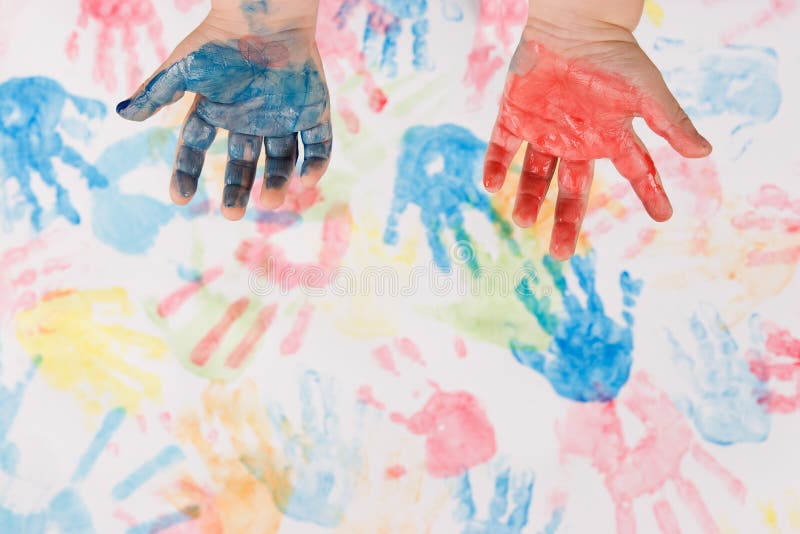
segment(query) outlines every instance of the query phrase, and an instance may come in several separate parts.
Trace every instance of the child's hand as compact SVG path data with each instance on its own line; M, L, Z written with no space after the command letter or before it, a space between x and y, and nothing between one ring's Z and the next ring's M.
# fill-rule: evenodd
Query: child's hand
M558 161L561 157L558 176L559 189L550 252L556 259L565 260L574 253L581 224L586 210L593 172L593 159L610 158L617 169L628 180L653 220L664 221L672 215L672 209L650 155L632 127L633 117L643 117L651 129L664 138L684 157L702 157L710 154L711 146L696 130L667 87L658 70L637 44L630 30L620 25L594 20L579 22L573 17L568 27L531 18L511 65L500 110L485 160L484 185L489 192L501 189L508 167L523 140L527 145L513 216L518 225L525 227L534 223Z
M298 19L281 18L273 28L268 16L259 12L262 2L244 3L235 10L219 9L216 3L208 18L177 47L170 57L130 99L119 104L117 110L123 118L140 121L147 119L163 107L176 102L188 91L198 94L183 127L171 183L171 198L178 204L186 204L194 195L207 151L214 139L217 127L229 130L229 159L226 171L222 207L223 216L233 220L243 217L255 177L256 167L263 142L267 156L265 186L261 193L261 203L270 209L282 205L298 156L298 132L304 143L303 178L307 185L314 185L326 171L332 146L329 95L314 35L316 6L309 17Z

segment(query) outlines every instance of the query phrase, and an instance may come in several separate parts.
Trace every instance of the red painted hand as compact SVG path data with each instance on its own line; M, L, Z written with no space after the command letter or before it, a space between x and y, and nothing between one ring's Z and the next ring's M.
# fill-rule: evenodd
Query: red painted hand
M609 158L623 177L628 179L650 216L657 221L667 220L672 215L672 209L650 155L632 127L633 117L643 117L651 129L664 138L684 157L702 157L710 154L711 146L696 130L667 87L659 72L628 32L620 29L626 38L591 42L570 41L568 46L547 47L527 33L517 49L509 72L500 110L487 153L484 172L484 185L489 192L497 192L502 186L509 166L522 142L526 140L527 146L513 216L515 223L525 228L535 222L559 159L558 192L550 252L556 259L565 260L573 254L587 205L595 159Z

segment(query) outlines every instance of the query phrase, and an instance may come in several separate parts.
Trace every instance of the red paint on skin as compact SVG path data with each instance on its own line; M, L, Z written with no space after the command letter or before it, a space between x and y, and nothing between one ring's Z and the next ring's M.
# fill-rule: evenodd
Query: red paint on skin
M265 67L283 68L288 65L290 57L290 52L288 47L284 44L280 42L276 42L267 37L255 36L245 36L239 40L238 46L240 53L244 59L252 63Z
M395 465L386 468L385 474L387 479L394 480L398 479L404 476L407 472L406 468L401 465Z
M219 277L223 272L222 267L216 267L207 270L201 275L200 279L186 284L159 302L157 308L157 312L160 317L167 317L173 314L179 310L187 300L197 293L201 289Z
M391 414L391 421L405 425L412 433L426 436L426 468L429 474L436 477L459 476L471 468L487 461L493 457L496 452L496 446L494 430L483 409L473 395L463 391L450 393L437 390L426 403L422 410L408 418L396 413Z
M400 374L396 366L392 356L391 349L387 346L384 345L377 348L373 351L373 357L379 366L384 370L392 374L399 376Z
M251 354L257 344L269 328L275 316L277 308L277 304L273 304L262 309L248 331L243 337L237 346L230 353L226 361L227 366L232 369L239 369Z
M216 350L231 327L244 313L250 302L248 298L243 297L231 304L220 319L196 345L193 350L190 356L190 361L194 364L201 367L205 365Z
M136 50L138 43L137 33L141 28L146 30L149 40L154 46L160 62L168 56L162 39L163 29L162 24L150 0L81 0L77 26L84 31L92 21L99 26L97 35L94 76L95 80L104 82L109 91L115 91L117 82L114 66L114 59L110 54L116 43L116 34L120 35L122 48L127 57L128 90L133 91L141 80L142 75ZM66 48L67 56L74 61L79 53L78 41L79 37L77 29L70 35Z
M704 532L718 532L717 527L697 487L682 474L682 464L688 452L713 475L722 480L729 492L744 502L744 486L696 443L690 425L665 394L657 389L644 373L638 373L623 390L622 398L608 403L574 404L565 418L556 426L561 448L562 459L572 456L586 457L603 477L605 485L614 504L618 532L632 534L637 531L634 507L637 500L654 496L665 500L664 490L672 484L684 506L689 509L695 520ZM627 408L644 425L644 435L633 446L626 443L622 422L617 412L622 407ZM661 505L654 512L660 525L670 526L672 512Z
M385 404L375 398L372 388L368 385L363 385L358 389L357 394L358 401L375 408L379 410L385 410Z
M405 357L413 363L417 364L424 367L426 363L422 357L419 347L409 338L396 338L394 341L395 348Z
M536 42L524 42L519 45L508 77L500 110L487 152L484 176L485 189L495 193L501 187L510 164L522 142L529 143L522 175L528 175L529 200L516 208L516 217L526 224L536 217L550 178L539 170L546 163L552 169L556 157L560 158L559 175L559 200L556 205L555 224L551 241L551 253L561 260L573 252L586 207L593 173L592 160L608 158L628 181L653 219L663 221L671 216L672 210L651 157L631 126L631 118L642 115L654 131L668 140L673 147L685 156L701 156L707 154L711 147L696 132L685 130L685 123L674 122L654 99L648 96L632 81L615 72L604 70L586 61L557 55Z
M290 331L281 342L280 349L280 354L287 355L296 354L303 342L304 337L311 320L315 308L310 304L305 304L298 313L294 323Z

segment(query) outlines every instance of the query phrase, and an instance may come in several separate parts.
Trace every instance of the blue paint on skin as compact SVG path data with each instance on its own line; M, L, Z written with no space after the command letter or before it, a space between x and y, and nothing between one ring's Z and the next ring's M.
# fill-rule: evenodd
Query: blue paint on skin
M350 435L345 435L340 427L332 381L324 380L315 372L307 371L301 379L302 423L302 432L298 434L287 434L291 426L282 415L276 413L273 417L278 438L283 444L283 450L291 477L291 492L288 503L278 502L278 506L285 515L298 521L309 522L324 527L335 527L340 524L354 495L361 464L361 444Z
M116 408L107 413L92 441L78 462L69 485L60 490L43 509L30 512L22 512L0 505L0 532L32 534L43 534L54 532L69 534L92 534L97 532L85 499L80 495L79 486L91 473L100 457L124 421L126 413L122 408ZM165 462L163 457L176 458L175 447L169 447L157 457L158 462L150 462L135 470L133 474L115 488L125 487L128 496L156 472L175 462L169 461ZM179 523L179 515L186 521L191 519L187 514L171 514L141 525L162 525L170 526ZM129 530L133 532L153 532L153 530L143 530L140 525ZM165 518L170 518L170 522L165 524ZM143 472L150 476L144 477Z
M126 254L142 254L152 247L161 229L178 213L179 209L161 202L150 196L124 193L119 185L123 178L136 170L161 163L171 165L174 153L173 148L176 141L174 135L163 130L154 130L118 142L108 147L101 155L94 166L108 179L108 188L92 191L92 228L95 236L101 241ZM156 141L164 137L166 141Z
M475 273L479 269L473 243L464 226L463 208L477 209L496 226L501 236L511 248L514 254L520 254L516 242L511 238L512 228L491 206L490 201L481 184L481 174L486 145L468 130L456 125L447 124L436 127L418 126L410 128L403 137L401 151L398 162L393 201L384 236L385 244L394 245L400 240L397 230L400 216L413 204L420 208L420 218L426 229L428 243L436 265L448 273L453 265L441 237L446 228L453 232L469 268Z
M693 394L688 397L676 399L676 404L693 422L698 432L705 440L720 445L765 441L769 434L771 425L770 416L763 405L758 402L767 392L766 386L751 373L748 360L740 352L737 344L716 310L708 304L692 315L689 326L697 346L696 356L691 356L669 331L668 336L673 349L673 360L690 383Z
M632 329L633 317L629 310L635 305L635 299L641 292L642 282L633 280L627 272L620 274L620 285L623 293L624 325L620 325L606 315L602 301L595 287L595 255L591 253L585 257L573 256L570 263L581 289L585 294L585 306L571 290L562 271L562 265L547 255L543 263L562 299L565 316L560 317L550 311L551 304L549 296L537 297L530 279L523 279L516 288L517 296L547 334L552 336L548 352L542 352L535 347L522 345L515 340L511 340L510 349L519 362L543 375L560 396L580 402L604 402L613 399L628 380L632 363L633 337Z
M458 479L455 495L458 502L456 517L465 524L462 534L521 534L528 524L530 507L533 497L534 480L531 475L522 476L512 491L512 478L510 470L506 469L495 478L493 495L489 505L489 513L487 519L479 519L477 508L473 495L469 472ZM562 512L560 508L554 512L545 531L553 533L560 523Z
M80 215L71 201L68 190L60 183L54 165L58 162L78 170L90 189L106 187L106 180L98 170L83 159L77 150L68 144L61 133L76 134L80 141L85 138L85 132L81 132L76 118L63 117L68 103L74 107L82 121L105 117L105 107L101 102L69 94L57 81L45 77L14 78L0 84L0 173L2 218L7 225L28 216L34 229L39 231L59 216L74 224L80 224ZM45 209L33 189L32 183L36 176L54 193L55 202L52 208ZM9 185L12 181L16 182L16 189Z
M427 41L429 30L429 23L426 16L428 8L427 0L372 0L363 39L365 55L371 64L379 64L382 70L389 76L395 76L398 70L397 61L397 44L402 32L403 21L407 20L411 21L413 62L415 69L420 70L431 68L432 64L429 53Z
M202 95L196 110L197 115L213 126L240 133L265 137L280 137L319 126L328 107L328 91L321 74L311 61L298 66L270 66L285 61L286 45L279 42L271 43L253 37L223 44L214 42L208 43L158 74L128 103L120 103L119 114L129 120L144 120L162 107L176 101L186 90Z
M713 50L704 50L695 64L688 67L684 66L664 72L664 78L688 114L695 119L710 117L727 116L733 118L734 124L730 135L735 135L752 126L770 122L777 114L782 102L782 96L778 75L778 58L775 49L749 46L729 46ZM659 43L658 48L681 46L682 42L664 42ZM749 143L749 139L744 142L743 151Z

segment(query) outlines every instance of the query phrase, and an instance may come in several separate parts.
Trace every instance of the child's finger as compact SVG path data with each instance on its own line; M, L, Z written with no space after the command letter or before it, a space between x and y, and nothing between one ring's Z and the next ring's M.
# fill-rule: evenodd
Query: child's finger
M178 145L170 187L170 194L172 199L176 204L183 205L189 202L196 192L199 178L201 174L206 154L216 136L216 128L205 121L195 113L197 102L202 97L198 96L184 123Z
M330 122L326 121L312 128L305 130L300 133L304 148L304 157L301 172L303 184L310 187L316 185L325 173L329 164L332 148L332 142L333 136Z
M536 151L528 144L521 173L512 218L519 227L529 227L535 223L544 198L549 188L555 169L557 161L555 157Z
M290 179L293 173L298 157L298 145L297 134L293 134L283 137L265 138L264 142L266 151L266 164L263 188L260 195L260 202L263 207L269 209L275 209L281 206L285 199Z
M228 140L228 148L229 156L225 176L225 186L223 192L222 215L231 220L241 219L244 215L254 181L258 159L260 155L263 139L260 137L230 132Z

